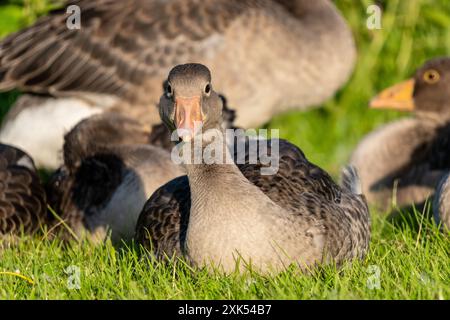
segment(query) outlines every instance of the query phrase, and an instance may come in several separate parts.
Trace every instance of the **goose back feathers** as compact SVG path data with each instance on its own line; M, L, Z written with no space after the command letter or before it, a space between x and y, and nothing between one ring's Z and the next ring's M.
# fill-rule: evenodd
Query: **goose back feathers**
M17 88L23 91L56 96L75 96L104 107L112 106L123 111L127 101L133 106L127 110L127 115L151 123L157 120L156 107L153 112L147 106L156 105L160 90L160 85L171 66L187 61L198 61L207 64L217 75L216 83L226 92L231 104L240 107L237 125L245 126L263 124L282 106L300 108L319 103L330 96L347 78L353 67L355 55L354 43L348 26L329 0L308 1L237 0L201 1L197 0L153 1L138 0L110 1L68 1L66 6L41 19L34 25L4 39L0 45L0 90ZM80 7L82 25L80 29L68 29L66 9L70 4ZM273 83L278 83L281 90L272 90ZM260 79L257 86L252 79Z
M38 230L42 224L47 221L46 195L44 189L41 184L32 159L24 152L14 147L8 145L0 144L0 236L11 235L17 235L21 233L32 234Z

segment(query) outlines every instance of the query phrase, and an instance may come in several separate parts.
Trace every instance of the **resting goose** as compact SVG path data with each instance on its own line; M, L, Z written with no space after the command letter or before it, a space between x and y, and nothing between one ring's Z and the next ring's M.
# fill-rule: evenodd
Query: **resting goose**
M415 112L415 117L405 118L385 125L366 136L358 145L352 155L350 162L357 168L361 178L364 193L370 203L376 204L382 209L387 209L392 202L401 207L422 203L433 194L440 179L450 168L450 57L431 59L415 72L414 78L385 90L372 100L371 108L390 108Z
M441 180L439 184L434 197L433 208L433 212L435 221L437 225L441 225L441 228L444 229L450 230L450 174L447 173Z
M32 234L38 230L47 220L46 194L40 182L33 160L23 151L8 145L0 144L0 239L9 236L16 236L20 234Z
M63 160L57 157L63 143L63 135L82 119L111 109L121 112L147 125L159 121L156 105L160 94L160 84L172 66L187 61L196 61L209 65L217 75L216 83L226 92L231 105L239 106L237 125L245 127L261 125L276 114L293 107L300 109L319 104L331 96L347 80L354 66L356 53L353 38L348 26L331 1L327 0L178 0L167 1L146 0L81 0L67 2L66 7L72 4L79 6L81 14L81 29L69 29L66 23L69 16L64 8L38 20L35 24L4 39L0 44L0 90L18 89L29 94L21 96L4 122L0 134L0 141L22 147L32 155L38 167L57 168ZM253 79L259 80L256 86Z
M110 113L106 113L83 120L79 123L65 136L64 151L64 165L55 172L48 183L47 189L50 205L77 235L86 234L96 240L103 240L110 230L112 242L116 244L123 240L127 241L133 238L137 218L149 196L160 186L172 179L184 173L183 169L171 161L171 157L169 152L158 147L148 144L148 131L142 130L142 125L138 122L118 114Z
M174 179L160 188L150 197L139 217L136 233L137 241L160 257L176 255L183 255L195 266L218 267L227 273L235 270L239 257L261 272L281 271L293 262L305 270L318 263L333 261L339 264L344 260L363 257L367 251L370 235L369 214L364 197L359 191L357 173L350 169L344 173L344 186L339 188L325 171L310 163L298 148L285 140L274 140L264 142L274 157L274 144L279 143L279 171L270 175L263 175L260 170L264 167L261 156L256 164L251 164L252 153L245 154L244 163L237 165L232 161L224 164L220 160L207 164L206 160L194 163L188 155L184 162L187 175ZM166 94L160 98L160 115L171 131L176 128L183 141L179 144L183 156L189 154L188 150L199 143L203 155L214 141L219 143L219 150L223 148L225 160L232 156L224 141L224 131L220 125L221 113L221 101L212 88L210 70L202 64L187 64L174 67L170 72L168 78L169 85ZM195 121L203 125L200 130L196 125ZM241 263L239 270L243 270Z

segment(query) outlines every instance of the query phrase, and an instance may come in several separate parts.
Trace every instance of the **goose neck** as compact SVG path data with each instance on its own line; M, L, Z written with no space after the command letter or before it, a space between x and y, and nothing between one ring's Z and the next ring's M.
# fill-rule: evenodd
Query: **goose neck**
M206 135L199 139L194 139L194 141L183 146L183 156L185 160L185 167L190 183L193 187L197 185L203 188L208 188L210 184L218 184L225 180L229 180L230 175L241 173L234 162L227 143L223 130L217 130L214 134ZM184 154L187 149L188 155Z

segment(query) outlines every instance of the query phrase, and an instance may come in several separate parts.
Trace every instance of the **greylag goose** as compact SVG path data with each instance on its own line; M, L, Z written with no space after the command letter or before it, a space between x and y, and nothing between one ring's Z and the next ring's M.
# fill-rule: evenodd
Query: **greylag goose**
M364 193L370 203L376 204L381 209L388 209L391 204L401 207L406 207L412 204L420 205L429 197L433 195L439 181L450 168L450 57L431 59L417 70L413 78L385 90L372 100L371 108L389 108L414 112L416 116L399 120L385 125L366 136L358 145L352 154L350 162L357 168L361 178Z
M53 174L47 185L48 202L51 207L77 236L87 235L91 239L102 241L110 231L113 244L133 239L136 221L147 199L159 186L184 173L183 169L171 161L170 152L148 144L148 131L144 130L139 122L126 118L122 115L108 112L85 119L78 124L65 136L64 151L64 165ZM64 232L61 237L67 237L70 233Z
M441 180L439 184L434 197L433 206L433 212L435 221L437 225L441 225L441 228L444 229L450 230L450 174L447 173Z
M256 165L250 162L251 152L245 154L243 164L236 164L232 161L223 164L220 160L231 158L230 151L224 142L224 131L220 124L221 114L221 100L212 88L210 70L202 64L187 64L174 67L169 74L167 91L160 99L160 112L162 120L171 130L176 129L182 140L180 144L183 156L193 146L200 142L202 154L211 146L211 141L219 141L219 150L224 147L224 157L215 162L192 162L190 157L184 162L187 174L169 182L157 190L149 199L139 217L136 232L137 241L160 257L176 255L186 257L189 262L198 267L217 267L226 272L235 271L240 257L242 262L238 269L243 272L245 263L250 263L254 269L264 273L278 272L293 263L305 270L319 263L333 261L338 264L347 259L363 257L368 249L370 234L369 212L364 197L359 191L357 173L350 167L344 174L344 187L338 186L325 171L309 162L300 149L284 140L266 140L262 146L268 147L269 153L275 157L273 145L279 142L279 170L269 176L260 171L264 166L260 157ZM194 123L199 121L203 126L199 130ZM213 137L210 132L219 134Z
M43 187L40 182L33 160L23 151L8 145L0 144L0 239L9 236L16 236L20 234L32 234L38 230L47 220L46 194Z
M197 61L210 66L217 76L216 83L226 92L231 105L239 106L237 125L245 127L260 125L267 121L275 114L294 107L300 109L319 104L331 96L347 80L354 66L356 53L352 34L345 21L330 0L178 0L168 1L146 0L80 0L67 2L81 7L81 29L69 29L66 24L69 16L64 8L42 18L30 27L7 37L0 44L0 90L18 89L29 94L21 96L4 122L0 134L0 141L19 146L31 154L39 167L57 168L63 159L57 157L63 143L63 135L82 119L105 110L117 110L147 125L159 120L156 108L160 93L160 84L172 66L187 61Z

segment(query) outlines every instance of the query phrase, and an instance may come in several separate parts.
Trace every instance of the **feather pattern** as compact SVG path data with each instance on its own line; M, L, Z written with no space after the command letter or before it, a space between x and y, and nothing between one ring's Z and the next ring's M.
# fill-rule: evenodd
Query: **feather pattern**
M83 23L82 30L69 30L66 25L67 14L62 10L56 10L48 17L43 18L31 28L13 35L4 40L0 47L1 67L0 89L10 89L14 87L35 92L56 94L66 91L87 91L123 95L138 85L148 76L158 73L187 58L189 53L194 53L194 46L207 47L207 40L215 34L223 32L233 20L249 11L263 6L270 7L267 2L251 0L239 1L219 1L207 4L197 0L179 1L69 1L67 5L78 5L81 9ZM33 66L39 66L36 70Z
M0 235L17 235L23 232L26 234L32 234L38 230L42 224L47 221L46 195L44 189L41 184L32 159L24 152L14 147L8 145L0 144Z

